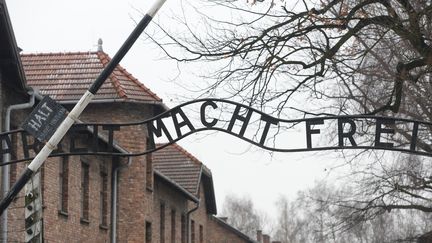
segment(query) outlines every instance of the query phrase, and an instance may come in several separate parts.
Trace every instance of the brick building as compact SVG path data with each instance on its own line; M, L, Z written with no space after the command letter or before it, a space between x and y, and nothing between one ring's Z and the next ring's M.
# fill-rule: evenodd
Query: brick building
M171 145L150 156L133 157L126 161L116 158L88 156L70 156L66 158L50 158L43 168L43 214L44 230L43 237L46 242L55 242L59 239L65 239L69 242L108 242L114 238L119 242L166 242L225 242L218 239L229 239L229 242L253 242L248 237L229 227L219 227L224 224L213 217L217 212L211 171L189 153L177 145ZM68 109L72 107L108 61L109 57L102 51L85 53L55 53L22 55L22 60L28 84L43 95L48 95ZM116 123L140 121L151 117L167 109L159 98L124 69L118 66L80 118L84 122L95 122ZM148 148L147 129L143 125L124 128L114 133L115 147L116 151L131 152L143 151ZM83 139L78 146L92 146ZM81 238L77 239L76 232L80 232ZM63 144L63 148L69 148L68 144ZM17 168L10 170L16 174ZM14 235L18 241L21 236Z
M222 220L214 216L217 212L213 184L212 173L206 166L191 154L176 144L174 144L154 153L155 189L155 218L157 218L156 232L159 242L173 242L172 239L176 234L187 243L187 236L191 242L201 243L206 242L228 242L232 243L253 242L254 241ZM181 226L179 233L175 222L178 222L175 217L180 217ZM178 188L177 193L169 192L170 188ZM163 218L168 224L160 224ZM186 228L190 229L189 235L186 235ZM183 197L179 196L182 192ZM169 217L162 216L169 215Z
M218 242L229 233L240 239L228 242L253 242L243 234L228 227L219 227L217 231L212 229L220 225L215 217L216 207L211 171L198 160L177 145L171 145L150 156L132 157L128 160L114 157L88 156L71 156L48 159L42 170L43 220L43 237L46 242L57 242L61 239L70 242L112 242L113 237L119 242L160 242ZM48 95L69 110L108 61L109 57L101 51L84 53L55 53L22 55L22 61L28 84L42 95ZM166 109L159 98L124 69L119 66L102 87L100 92L79 118L84 122L96 122L115 123L139 121L149 118ZM113 136L116 151L125 153L141 151L148 148L146 126L133 126L116 131ZM24 199L22 194L8 213L13 230L22 228ZM24 241L24 234L12 230L8 237L9 241ZM87 141L84 133L82 139L75 139L77 148L91 147L91 141ZM11 179L12 183L24 166L20 165L11 167ZM14 124L20 124L19 119L23 119L29 111L25 110L14 116ZM108 146L101 133L99 140L100 146ZM65 139L61 146L67 151L69 139Z
M0 0L0 126L3 132L9 124L10 118L11 105L24 102L28 100L27 89L25 82L25 78L19 54L19 49L16 44L15 38L9 17L6 4L4 0ZM0 217L0 238L3 238L8 228L6 222L8 216L4 215ZM1 173L0 178L3 179L5 174L9 175L8 166L4 166L0 168ZM10 185L5 183L6 181L0 180L0 184L3 192L3 188ZM5 161L3 157L1 161Z
M44 242L211 242L255 242L214 216L217 212L211 171L189 153L177 145L171 145L154 154L127 158L112 156L76 155L49 158L41 169L42 219L42 235ZM100 46L98 52L27 54L20 56L12 30L4 0L0 0L0 57L1 119L2 131L18 128L35 105L47 94L69 111L110 60ZM145 120L167 110L161 99L119 65L80 117L81 122L119 123ZM120 153L126 153L146 150L151 145L147 140L147 128L143 125L122 127L119 131L101 129L95 134L96 127L87 127L78 133L68 134L57 150L67 153L75 149L89 151L99 148ZM26 235L24 221L24 196L22 191L6 212L6 234L2 233L0 237L8 242L24 242ZM2 175L0 181L3 195L24 169L24 162L8 166L1 166ZM15 153L12 157L25 155L24 143L31 147L29 157L34 156L39 148L36 140L31 137L18 134L12 138ZM11 126L5 126L6 117ZM12 158L2 158L5 162Z

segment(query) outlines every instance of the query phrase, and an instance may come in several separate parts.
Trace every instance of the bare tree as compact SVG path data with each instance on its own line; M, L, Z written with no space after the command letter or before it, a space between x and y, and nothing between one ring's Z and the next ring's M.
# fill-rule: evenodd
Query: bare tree
M274 238L279 240L284 243L299 242L306 237L304 233L307 231L303 230L308 227L309 220L301 217L301 211L302 204L298 204L299 200L293 202L289 202L286 197L281 196L276 203L278 213L277 216L276 232L275 233Z
M346 112L344 104L353 100L361 104L364 113L373 114L386 111L399 112L404 91L409 89L429 74L432 57L429 28L430 17L432 9L431 0L408 1L404 0L310 0L308 1L284 1L280 4L272 1L258 4L254 7L246 7L237 1L230 2L222 1L217 3L226 7L234 17L217 19L207 13L201 21L205 24L205 34L196 29L193 20L183 19L183 30L177 24L174 29L163 28L169 41L155 41L170 57L182 62L204 62L212 64L216 69L213 75L206 75L214 80L208 88L213 90L222 89L243 100L260 107L269 106L279 111L283 110L294 96L303 92L312 92L315 98L336 98L340 100L337 112ZM382 83L374 82L366 94L362 82L357 81L361 75L368 72L375 72L380 63L367 61L372 59L382 61L387 64L390 76ZM390 60L375 58L389 41L396 48L403 48L404 54ZM367 99L371 96L380 98L379 102ZM338 96L338 92L343 88L342 96ZM175 29L181 29L178 33Z
M311 242L333 242L372 243L395 242L412 242L422 233L429 230L430 224L430 217L416 210L406 210L394 209L391 213L387 212L375 215L368 220L362 220L354 221L350 214L355 212L344 206L337 207L332 200L337 197L346 198L349 194L352 188L342 188L320 182L310 189L300 192L295 200L289 201L285 198L278 199L278 221L273 238L279 240L284 243Z
M250 5L240 1L212 1L215 5L223 7L228 11L220 18L210 13L196 9L203 17L200 21L184 18L173 28L161 25L161 30L167 37L161 41L153 40L170 57L182 63L205 63L207 68L203 74L209 83L207 87L202 87L206 95L213 95L220 90L229 93L228 98L237 99L270 112L285 112L294 104L299 105L296 110L311 109L307 105L312 104L319 110L326 109L326 113L341 114L371 114L392 115L422 120L432 120L431 80L432 54L431 30L432 0L304 0L300 1L266 1ZM356 164L349 179L354 183L348 194L342 194L325 201L345 210L339 218L352 227L366 220L373 220L388 212L404 209L412 209L427 213L432 212L431 191L430 161L404 156L385 161L379 156L366 158L373 162ZM426 127L419 134L419 140L428 142L432 132L432 128ZM418 146L427 151L432 151L431 143L421 141ZM203 23L204 31L197 29L198 22ZM400 129L400 133L407 139L411 136ZM307 98L311 102L296 102Z
M228 194L225 198L222 211L222 215L227 216L227 222L234 227L249 236L253 239L256 237L257 230L262 230L265 224L266 216L255 209L253 202L250 197L245 196L241 197L237 196L233 194Z

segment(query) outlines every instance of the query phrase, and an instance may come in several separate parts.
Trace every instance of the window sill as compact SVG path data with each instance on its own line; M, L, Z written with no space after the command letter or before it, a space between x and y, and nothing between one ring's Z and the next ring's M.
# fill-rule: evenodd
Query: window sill
M89 225L90 224L89 220L84 218L80 218L80 223L85 225Z
M99 227L99 228L104 230L108 230L108 226L104 224L100 224Z
M149 186L146 186L146 190L149 192L153 193L153 188Z
M58 214L63 217L68 218L68 213L62 210L58 210Z

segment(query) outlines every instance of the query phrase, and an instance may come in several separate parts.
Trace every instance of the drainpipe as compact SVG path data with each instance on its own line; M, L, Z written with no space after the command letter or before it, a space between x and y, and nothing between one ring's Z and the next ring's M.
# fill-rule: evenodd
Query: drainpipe
M203 165L201 165L199 174L198 187L196 191L196 192L198 196L198 202L196 202L196 207L187 212L186 216L187 226L187 243L191 243L190 234L191 236L190 221L190 217L191 213L192 213L198 209L200 205L200 191L201 179L203 171Z
M190 222L190 217L191 213L192 213L198 209L200 205L200 200L196 203L196 207L195 207L186 213L187 230L187 243L191 243L191 236L190 238L191 233Z
M5 132L10 131L11 113L14 110L19 110L33 107L35 100L35 96L37 95L37 91L30 90L27 94L31 95L30 100L28 103L17 104L11 105L7 108L5 116ZM9 178L10 165L6 165L2 167L2 199L6 196L10 188L10 176ZM7 208L1 217L0 222L0 229L2 242L6 243L8 235L8 226L7 228L8 220ZM11 160L11 154L7 153L3 155L3 161L7 162ZM4 141L3 146L6 146Z
M116 243L117 231L117 206L118 192L117 188L118 184L118 172L122 169L126 167L129 167L132 161L132 157L128 157L128 161L127 165L121 165L116 167L113 172L112 185L112 193L111 214L111 243Z

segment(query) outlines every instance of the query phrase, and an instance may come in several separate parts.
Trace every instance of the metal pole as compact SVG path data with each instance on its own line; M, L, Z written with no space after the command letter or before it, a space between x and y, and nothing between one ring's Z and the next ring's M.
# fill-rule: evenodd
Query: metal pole
M166 0L157 0L157 1L144 16L112 59L85 93L81 98L45 145L28 166L20 177L0 203L0 215L2 214L19 192L30 179L32 175L36 172L48 157L52 151L53 151L69 129L78 118L86 106L88 105L104 82L113 71L115 67L116 67L150 22L157 12L162 6Z

